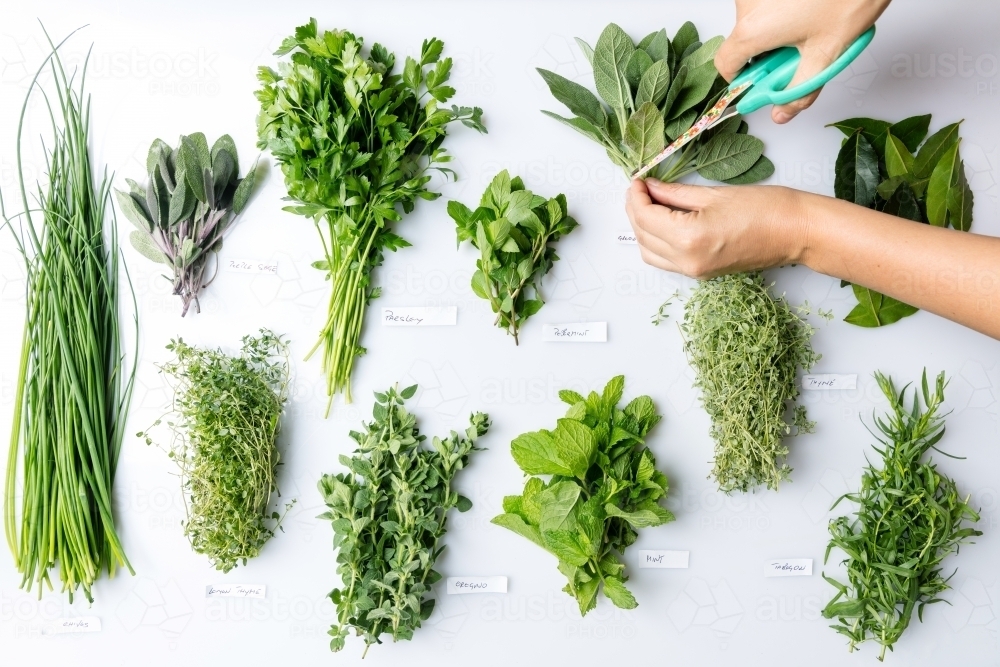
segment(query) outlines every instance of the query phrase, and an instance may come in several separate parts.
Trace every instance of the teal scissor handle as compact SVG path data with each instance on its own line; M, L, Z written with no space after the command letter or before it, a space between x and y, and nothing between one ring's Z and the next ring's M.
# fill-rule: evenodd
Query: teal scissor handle
M783 105L808 95L827 83L849 65L870 43L875 33L874 25L856 39L836 60L820 73L791 89L785 89L793 77L800 61L800 54L796 47L781 47L759 58L743 69L730 85L730 89L749 82L751 86L735 107L740 114L746 115L766 105Z

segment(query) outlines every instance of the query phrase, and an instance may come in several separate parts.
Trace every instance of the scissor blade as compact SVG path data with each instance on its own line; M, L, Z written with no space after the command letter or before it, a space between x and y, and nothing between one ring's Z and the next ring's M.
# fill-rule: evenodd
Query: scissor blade
M728 105L752 84L748 82L731 89L704 115L648 163L633 173L632 179L642 178L658 165L705 131L738 113L735 108L727 112Z

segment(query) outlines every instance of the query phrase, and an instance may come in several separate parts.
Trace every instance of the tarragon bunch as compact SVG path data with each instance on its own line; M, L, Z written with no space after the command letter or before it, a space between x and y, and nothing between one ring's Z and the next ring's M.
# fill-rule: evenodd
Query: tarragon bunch
M230 135L222 135L210 149L203 132L180 137L176 150L158 138L154 141L147 155L148 182L145 187L128 178L129 192L115 191L121 211L138 229L130 234L130 241L135 249L152 261L168 265L173 271L173 293L181 297L183 317L193 302L199 312L198 294L205 285L205 273L210 257L221 249L224 234L247 204L255 184L255 170L251 169L245 178L240 179L237 149Z
M497 314L495 324L507 330L517 345L520 326L543 306L538 284L559 257L550 245L575 228L578 223L567 215L567 200L562 193L548 200L527 190L519 176L512 179L505 169L497 174L481 198L480 206L474 211L458 201L448 202L448 212L457 225L458 242L469 240L481 253L472 279L472 289L476 295L489 301L493 312Z
M577 42L593 68L596 88L600 99L585 87L548 70L538 69L555 98L566 106L575 116L567 118L548 111L542 112L564 123L605 147L608 156L630 176L683 133L719 100L729 86L714 67L714 56L724 39L720 35L701 43L696 26L687 21L670 40L664 29L649 34L636 45L623 29L612 23L606 27L593 48L578 37ZM735 115L696 138L653 170L652 175L668 183L694 172L709 180L738 184L752 183L770 177L775 167L763 153L763 142L748 134L748 125Z
M831 124L846 135L837 158L834 191L838 198L906 219L941 227L950 226L959 231L969 231L972 223L973 195L959 151L959 122L947 125L928 137L931 114L906 118L895 123L872 118L851 118ZM841 287L850 285L859 303L845 318L846 322L865 327L877 327L891 324L918 311L915 307L867 288L842 281Z
M564 591L575 597L582 615L595 608L599 590L618 607L632 609L638 604L626 585L625 565L619 560L628 546L636 542L638 529L664 524L674 520L672 513L658 504L668 490L667 478L655 468L654 456L644 443L644 437L660 419L649 396L639 396L622 409L618 407L624 389L624 376L612 377L600 395L593 391L586 397L569 390L560 391L560 398L571 406L564 418L557 421L556 429L525 433L513 440L510 451L518 465L529 477L521 495L504 497L503 513L491 521L529 539L557 557L559 571L569 579ZM551 476L547 482L536 475Z
M853 517L843 516L829 522L831 538L824 561L836 547L846 555L847 584L822 575L838 592L823 610L823 617L837 620L831 627L848 638L850 651L869 639L882 646L878 658L882 661L887 649L891 651L910 623L915 609L919 620L926 605L942 601L939 596L950 588L948 582L954 574L942 575L942 562L971 538L983 534L971 526L981 519L969 504L969 497L960 497L956 482L924 456L940 441L946 429L939 411L944 399L945 375L939 373L932 393L924 371L920 390L914 390L911 407L906 406L907 386L898 391L889 377L876 373L876 379L891 408L887 416L875 419L881 447L874 448L882 459L880 468L870 463L863 472L860 491L843 495L834 505L845 499L858 505Z
M393 389L375 395L374 420L366 425L365 431L349 433L358 446L352 457L341 455L339 460L350 472L323 476L318 484L329 510L319 517L332 521L338 569L343 585L329 594L336 607L338 621L330 630L332 651L342 650L350 629L363 638L367 649L388 632L394 641L408 640L433 611L435 599L427 599L432 585L442 577L433 567L444 546L441 541L446 531L447 512L454 507L463 512L471 509L472 502L451 488L456 474L468 465L471 453L479 449L475 442L489 430L488 414L475 413L467 430L443 439L434 437L429 448L417 429L415 416L407 411L402 403L416 393L416 384L401 391Z

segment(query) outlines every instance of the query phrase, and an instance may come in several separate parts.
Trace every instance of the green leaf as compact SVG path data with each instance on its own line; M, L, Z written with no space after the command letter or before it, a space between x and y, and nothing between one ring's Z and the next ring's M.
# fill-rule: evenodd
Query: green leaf
M733 185L752 184L768 178L773 174L775 169L773 164L766 155L762 155L748 170L732 178L723 180L725 183Z
M885 213L918 222L923 222L923 214L916 196L910 186L904 181L900 181L894 191L890 194L881 210Z
M617 25L611 22L602 32L594 49L594 70L596 89L603 100L623 115L632 105L631 95L625 75L627 63L635 49L630 37Z
M886 140L885 157L886 170L889 177L902 176L913 172L914 158L902 140L892 135L890 130L887 134Z
M574 38L577 44L585 56L589 64L593 67L594 53L593 48L585 41L578 37Z
M624 391L624 375L619 375L611 378L602 391L601 399L606 411L610 412L618 403L621 399Z
M867 118L851 118L828 125L827 127L835 127L849 137L857 131L860 130L869 143L876 151L878 155L884 154L885 141L887 131L891 125L886 121Z
M944 152L931 173L926 195L926 209L928 221L935 226L944 227L948 225L947 206L947 200L949 191L958 180L958 171L962 168L958 153L959 144L956 140L950 144L948 149Z
M837 157L834 189L836 197L848 201L867 207L873 203L879 180L878 159L870 143L860 131L855 131L844 143Z
M722 134L714 137L707 142L700 152L698 160L698 172L702 177L710 180L723 181L737 176L747 171L759 160L763 152L763 143L757 138L749 135L735 134Z
M147 154L146 166L147 174L152 174L159 164L161 154L164 155L170 155L172 151L171 147L162 140L158 138L153 141Z
M706 64L712 64L714 70L714 58L719 48L725 40L722 36L715 36L705 42L693 52L682 60L681 64L687 66L689 70L698 68Z
M663 61L668 67L668 77L669 75L669 63L666 62L670 51L670 41L664 28L645 37L638 46L648 54L654 62Z
M690 109L699 106L705 100L712 88L718 75L713 63L709 62L698 67L692 68L681 65L687 71L683 86L665 117L674 119Z
M559 399L570 405L574 405L585 400L583 396L577 392L567 389L558 391Z
M637 602L631 593L620 579L612 577L608 577L604 579L604 593L612 602L616 606L623 609L633 609L637 607Z
M204 203L208 201L205 189L203 174L204 169L210 168L210 164L206 164L201 161L199 148L190 137L181 137L181 142L177 152L178 166L184 173L189 188L197 200Z
M658 60L643 74L639 83L635 101L636 106L640 108L646 101L658 106L665 98L669 89L670 79L670 71L669 66L665 60Z
M603 144L604 138L600 130L587 120L580 118L566 118L552 112L542 110L542 113L563 123L571 127L582 134L593 140Z
M233 161L238 172L238 153L235 143L230 135L224 134L218 138L211 148L210 157L213 165L220 151L224 151L228 152Z
M966 178L964 163L960 159L957 171L958 175L957 181L949 190L947 197L948 220L951 226L960 231L969 231L972 223L973 193Z
M893 323L904 317L914 314L918 309L897 300L852 283L852 288L859 303L845 318L846 322L864 327L878 327Z
M952 145L958 142L959 123L953 123L942 128L932 135L927 140L920 148L915 157L913 171L920 178L927 178L931 176L934 169Z
M672 41L672 46L675 52L680 54L687 50L688 47L699 40L698 30L692 22L687 21L679 28Z
M640 509L630 512L625 511L610 503L604 506L608 516L621 518L628 522L631 526L637 529L661 525L674 520L673 514L664 508L657 505L652 505L646 508Z
M233 196L232 207L234 214L240 214L245 208L253 192L256 180L256 171L257 165L255 161L253 166L247 173L245 177L239 181Z
M653 60L644 50L636 49L632 54L626 64L626 68L625 75L630 87L633 89L637 88L644 74L653 64Z
M578 421L566 418L557 420L557 427L551 434L558 460L563 465L571 472L572 476L583 479L593 462L596 451L596 442L590 428Z
M688 72L687 68L682 66L674 72L666 95L660 107L666 120L671 114L671 109L678 98L684 86L687 79Z
M626 125L624 140L638 165L645 165L665 147L663 118L656 106L651 102L646 102L630 117Z
M547 549L561 560L578 567L584 566L589 560L586 550L581 546L580 541L575 533L567 530L554 530L552 531L542 531L542 538Z
M149 236L140 231L131 231L129 238L132 246L141 254L145 257L155 262L171 265L169 258L157 247Z
M141 231L147 234L153 230L154 224L147 214L144 206L132 195L119 190L114 190L120 209L127 219L131 222Z
M680 116L673 119L666 124L664 129L665 135L671 139L676 139L693 124L698 117L698 113L697 109L690 109Z
M573 114L588 121L595 129L603 127L606 122L606 113L601 103L590 90L554 72L539 68L537 70L548 86L550 91L555 98L566 106Z
M179 179L170 199L169 207L168 224L172 226L183 220L188 219L194 211L196 200L184 181Z
M528 524L518 515L505 513L492 518L491 523L508 529L528 539L543 548L548 549L538 528Z
M465 496L459 495L455 506L459 511L464 513L468 511L472 508L473 504L471 500Z
M909 117L891 125L887 131L901 140L911 154L915 152L920 144L927 135L929 125L931 118L931 114Z
M561 457L551 432L543 430L541 431L524 433L513 440L511 444L511 452L515 461L526 474L556 474L571 477L575 476L574 470Z
M539 527L542 532L558 530L576 530L575 508L580 496L580 488L575 481L562 481L551 485L537 495L537 501L540 507L540 514Z

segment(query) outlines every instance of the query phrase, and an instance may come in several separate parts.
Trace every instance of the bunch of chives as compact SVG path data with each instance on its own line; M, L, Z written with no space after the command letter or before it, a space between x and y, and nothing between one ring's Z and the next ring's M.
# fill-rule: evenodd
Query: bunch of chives
M79 73L66 74L58 53L59 46L48 40L52 49L33 79L21 110L17 139L17 175L23 211L9 218L0 198L0 210L24 260L27 278L27 307L4 492L4 522L6 538L22 578L21 588L52 589L51 572L55 567L71 602L79 587L91 602L93 584L105 570L112 577L120 565L131 570L115 528L112 512L112 490L135 373L126 371L119 322L119 247L114 224L105 232L105 218L115 216L110 205L110 181L106 169L98 183L89 155L90 99L84 93L86 62ZM36 90L44 99L53 133L45 142L47 183L35 185L30 199L22 165L22 133L29 101ZM53 91L46 92L39 79L48 70ZM18 514L17 486L22 492Z

